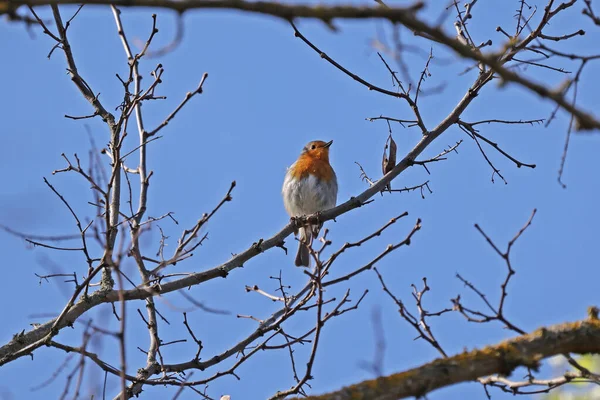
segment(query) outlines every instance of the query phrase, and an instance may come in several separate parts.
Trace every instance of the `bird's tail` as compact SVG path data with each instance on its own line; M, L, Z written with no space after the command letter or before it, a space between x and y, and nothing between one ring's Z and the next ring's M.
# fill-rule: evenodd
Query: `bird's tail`
M310 263L310 255L309 246L311 246L313 237L312 233L312 229L309 227L300 227L299 230L299 242L298 251L295 260L295 265L300 267L302 266L309 267Z

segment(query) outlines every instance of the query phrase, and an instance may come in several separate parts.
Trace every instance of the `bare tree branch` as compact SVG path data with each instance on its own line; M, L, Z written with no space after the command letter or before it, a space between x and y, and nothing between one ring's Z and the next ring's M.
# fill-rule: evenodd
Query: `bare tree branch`
M580 354L600 352L600 322L596 318L580 321L561 324L539 329L532 333L519 336L500 343L443 359L439 359L420 367L384 377L359 383L328 394L306 397L307 400L348 400L358 398L367 398L373 400L391 400L410 397L421 397L437 389L461 382L466 382L494 374L509 375L515 368L522 366L536 368L540 360L563 353L575 353Z
M171 9L180 12L195 9L228 9L272 16L290 21L296 18L310 18L319 19L326 22L336 18L341 19L355 19L382 18L394 22L399 22L422 8L424 4L418 1L413 5L405 7L389 7L385 8L364 6L344 5L331 6L327 5L314 6L307 4L288 4L265 1L254 2L243 0L187 0L183 1L169 0L136 0L130 1L120 0L110 3L103 0L86 1L86 4L109 5L128 7L147 7ZM21 5L38 6L52 4L45 0L34 0L18 1L9 0L7 4L16 8ZM57 4L79 4L76 0L62 0Z

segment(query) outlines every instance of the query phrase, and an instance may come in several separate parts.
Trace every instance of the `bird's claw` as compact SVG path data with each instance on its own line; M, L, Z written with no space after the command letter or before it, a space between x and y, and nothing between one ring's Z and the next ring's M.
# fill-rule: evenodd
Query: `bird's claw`
M315 213L314 214L314 220L316 220L314 224L312 224L313 236L317 237L323 225L323 223L321 220L322 213L319 211Z
M303 227L302 220L301 222L301 217L292 216L290 219L290 222L293 223L294 231L294 233L297 237L299 228Z

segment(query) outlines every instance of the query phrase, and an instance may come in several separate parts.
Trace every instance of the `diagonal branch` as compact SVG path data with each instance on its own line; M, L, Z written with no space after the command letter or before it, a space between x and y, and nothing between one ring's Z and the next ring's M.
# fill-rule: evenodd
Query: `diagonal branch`
M93 92L90 86L81 76L76 65L67 35L67 30L63 24L61 16L57 5L53 3L52 7L53 15L55 19L61 46L65 55L67 63L67 70L72 80L77 87L86 99L93 107L96 114L101 116L104 121L109 124L109 128L112 130L115 124L115 120L113 115L105 109L99 100L97 95ZM52 37L57 38L48 31L47 34Z
M306 397L305 400L347 400L359 398L374 400L393 400L410 397L421 397L434 390L458 383L473 381L478 378L496 374L508 375L519 366L537 367L541 359L564 353L600 353L600 322L596 317L586 320L560 324L536 330L530 334L522 335L479 350L475 350L444 359L439 359L416 368L388 376L362 382L328 394Z

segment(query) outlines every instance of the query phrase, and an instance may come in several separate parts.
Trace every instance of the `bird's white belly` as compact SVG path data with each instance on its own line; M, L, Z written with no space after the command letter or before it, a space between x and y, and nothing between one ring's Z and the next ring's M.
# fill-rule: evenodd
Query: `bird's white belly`
M284 180L282 191L285 208L290 216L297 216L308 215L334 207L336 205L337 193L337 185L335 177L328 181L318 179L313 175L309 174L307 178L301 179L294 179L288 171Z

